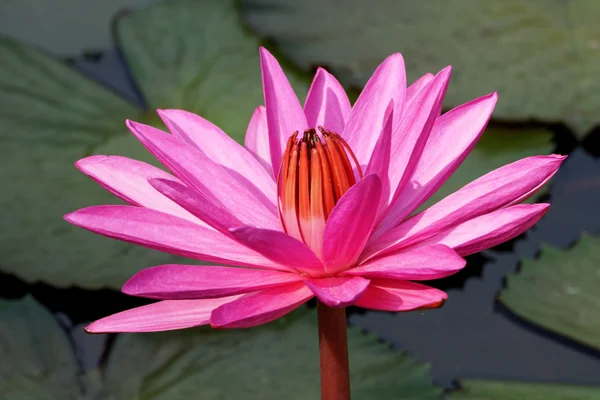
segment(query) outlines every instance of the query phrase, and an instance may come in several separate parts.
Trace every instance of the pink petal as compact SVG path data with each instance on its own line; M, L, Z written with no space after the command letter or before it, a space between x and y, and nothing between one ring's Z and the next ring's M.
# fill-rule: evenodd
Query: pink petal
M180 218L153 210L139 207L130 206L110 205L112 206L95 206L82 209L66 215L65 219L72 224L102 235L166 252L209 262L216 262L233 265L250 266L267 269L290 270L272 262L261 255L218 232Z
M434 308L441 307L445 302L447 298L447 294L440 290L417 283L407 281L403 281L380 279L374 279L369 286L363 295L354 305L368 309L397 312L402 311L410 311L419 309Z
M237 219L235 215L212 201L204 194L188 187L178 182L160 179L151 179L150 184L159 192L196 217L204 223L212 227L227 236L231 236L229 229L236 226L240 226L243 223Z
M267 122L266 110L264 106L260 106L255 109L248 126L245 137L245 146L250 153L256 158L272 178L277 171L274 171L271 163L271 157L269 145L269 134Z
M302 272L310 276L318 277L324 274L324 268L322 263L308 246L283 232L256 228L247 226L231 229L232 235L242 244L278 264L284 265Z
M323 250L323 259L326 271L330 274L334 274L353 266L356 262L366 243L373 228L381 196L381 180L375 175L369 175L350 188L335 206L327 221L324 233Z
M120 198L134 205L150 208L202 224L197 218L158 192L147 181L152 178L160 178L168 181L181 182L177 178L162 170L146 163L119 156L94 155L77 161L75 165L80 170L92 178L105 188Z
M246 328L270 322L285 315L306 302L313 297L312 293L304 283L299 282L264 290L256 293L247 294L236 300L217 308L212 313L210 324L214 327L227 328Z
M429 280L443 278L459 271L466 265L466 261L459 256L456 252L449 247L444 245L436 244L435 245L425 246L393 254L371 261L352 269L345 271L343 275L361 276L369 278L381 278L405 280Z
M433 80L435 75L428 73L418 79L412 84L407 88L405 108L411 107L410 105L421 91L426 89Z
M390 188L388 176L388 172L390 164L391 150L393 115L393 103L389 103L385 123L380 137L374 149L365 173L367 176L372 174L377 176L380 178L382 185L382 199L387 199L389 196ZM377 217L378 219L380 217L386 205L385 201L380 201Z
M222 305L235 300L241 296L237 295L223 298L213 299L187 300L166 300L128 310L97 320L85 328L88 333L136 332L151 332L181 329L209 324L211 312L216 308Z
M453 248L463 257L493 247L518 236L526 231L539 221L549 209L549 204L539 203L541 204L521 204L501 209L472 219L446 230L427 240L424 244L440 243Z
M321 126L331 131L339 133L343 132L347 119L351 109L351 105L344 89L334 76L329 73L324 69L319 67L310 88L305 102L304 109L308 124L308 127L316 129L317 127Z
M274 177L279 169L280 161L284 151L287 140L294 132L299 131L301 135L308 126L304 112L297 97L287 79L278 62L265 48L261 47L260 49L262 80L269 132L269 143Z
M466 158L484 132L497 100L497 93L492 93L455 108L437 119L430 135L427 143L409 180L410 182L399 194L390 207L383 222L377 229L378 233L388 230L397 225L435 193Z
M367 165L383 127L386 109L389 103L393 100L395 113L394 118L400 120L405 99L406 89L406 78L403 58L398 52L387 58L375 71L364 88L351 111L345 128L342 135L353 150L361 166Z
M515 200L521 198L526 193L530 193L532 189L538 188L552 177L564 159L564 156L552 155L529 157L507 165L497 169L470 183L458 191L446 197L428 209L414 216L397 227L390 230L372 242L365 251L365 257L369 258L380 253L407 247L423 241L446 229L468 220L509 205Z
M127 125L136 136L160 161L189 186L208 196L214 204L218 204L230 212L235 214L237 218L247 224L273 229L278 229L280 224L276 207L274 203L276 196L270 197L263 193L255 186L245 178L239 179L240 175L212 161L201 151L172 136L150 126L128 121Z
M159 115L174 136L179 136L187 142L201 150L210 160L232 171L238 175L238 179L245 179L249 183L257 187L268 199L276 199L276 186L271 174L268 173L257 159L241 145L216 126L198 115L182 110L158 110Z
M306 285L319 300L329 307L346 307L353 304L364 292L367 288L369 284L369 280L357 276L355 277L340 277L317 279L312 279L304 281Z
M145 269L136 274L126 282L122 289L123 293L134 296L158 299L193 299L221 297L257 291L301 280L302 276L298 274L285 272L216 266L178 265L164 265Z

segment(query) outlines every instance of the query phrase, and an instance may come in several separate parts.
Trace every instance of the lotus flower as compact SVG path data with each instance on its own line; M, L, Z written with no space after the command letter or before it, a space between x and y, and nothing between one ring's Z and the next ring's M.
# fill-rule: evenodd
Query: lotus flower
M536 192L557 170L564 157L556 155L529 157L494 170L421 212L414 213L460 165L483 133L498 96L492 92L440 115L452 68L446 67L436 75L426 74L407 88L402 55L392 54L379 66L352 107L339 81L323 69L317 70L303 108L276 59L264 49L260 50L265 107L259 106L251 117L243 147L216 126L199 116L182 110L158 110L170 133L128 120L127 127L172 174L147 164L119 156L92 156L78 161L75 166L131 205L104 205L81 209L65 216L69 222L99 234L162 251L224 266L164 265L143 269L123 286L123 293L162 301L109 316L89 325L88 332L132 332L171 330L209 324L214 327L245 328L275 320L315 297L329 307L357 306L374 310L401 311L440 307L448 297L444 292L417 282L453 275L466 265L462 257L499 244L524 232L539 220L548 209L549 204L519 204Z

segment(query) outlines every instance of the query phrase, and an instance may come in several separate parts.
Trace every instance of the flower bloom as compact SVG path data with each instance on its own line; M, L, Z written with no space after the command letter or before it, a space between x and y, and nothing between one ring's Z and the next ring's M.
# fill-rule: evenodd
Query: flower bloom
M248 327L272 321L315 297L330 307L358 306L369 309L399 311L440 307L448 297L444 292L417 282L446 277L466 266L462 257L492 247L521 234L537 222L548 209L549 204L519 204L534 193L556 172L564 157L556 155L528 157L495 170L474 181L424 211L413 213L442 185L467 156L483 132L498 98L495 93L480 97L441 115L442 104L452 69L447 66L436 75L426 74L407 88L402 55L392 54L379 66L352 107L340 83L323 69L317 70L303 108L276 60L264 49L260 50L265 107L259 105L250 121L243 147L202 117L180 110L158 110L171 134L130 120L126 125L141 142L172 174L139 161L117 156L91 156L76 162L77 167L130 205L91 206L66 215L67 221L99 234L170 253L225 266L163 265L141 270L122 287L125 294L163 300L97 320L86 329L91 332L135 332L177 329L207 324L223 328Z

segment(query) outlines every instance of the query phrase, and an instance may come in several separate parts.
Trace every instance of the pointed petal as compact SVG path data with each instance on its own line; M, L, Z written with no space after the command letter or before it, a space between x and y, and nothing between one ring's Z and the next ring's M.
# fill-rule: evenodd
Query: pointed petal
M393 100L395 113L394 118L400 120L405 99L406 89L406 81L404 61L400 53L395 53L387 58L375 71L365 86L351 111L345 128L342 135L353 150L361 166L366 166L370 158L383 126L386 109L389 103Z
M343 132L347 119L351 109L351 105L344 89L334 76L329 73L323 68L319 67L310 88L305 102L304 109L309 128L316 129L319 125L331 131L339 133Z
M253 292L293 282L300 281L303 277L299 274L275 271L225 267L217 266L178 265L162 265L142 270L129 279L122 288L122 292L129 295L157 299L165 299L169 300L213 298Z
M269 145L269 135L267 121L266 110L264 106L260 106L255 109L248 126L245 137L245 146L250 153L258 160L271 177L273 179L275 171L272 170L271 157Z
M166 300L128 310L97 320L85 328L88 333L136 332L154 332L181 329L209 324L211 312L216 308L222 305L235 300L241 296L228 297L215 299L185 300Z
M323 259L326 271L331 275L351 267L355 264L365 245L373 228L378 207L381 196L381 180L375 175L369 175L350 188L335 206L327 221L324 234L323 249Z
M539 203L541 204L521 204L501 209L464 222L452 228L446 230L427 240L425 244L439 243L453 248L462 256L470 255L495 246L512 239L525 232L539 221L549 209L549 204Z
M426 89L433 80L435 75L428 73L418 79L412 84L407 88L405 109L411 106L410 105L421 91Z
M369 285L369 280L357 276L355 277L340 277L317 279L311 279L304 282L306 285L319 300L329 307L346 307L351 305L362 295Z
M456 252L449 247L444 245L436 244L435 245L425 246L389 255L366 263L357 267L344 272L343 275L361 276L369 278L380 278L406 280L429 280L443 278L459 271L466 265L466 261L459 256Z
M435 193L460 165L468 155L484 132L497 100L497 93L492 93L455 108L437 119L419 160L409 180L410 182L394 201L386 215L386 220L377 228L377 232L383 232L397 225Z
M232 235L242 244L276 263L292 268L312 276L321 276L324 272L324 268L322 263L308 246L283 232L270 230L260 229L248 226L244 226L230 230Z
M499 168L468 184L461 189L443 199L428 209L414 216L398 226L390 230L372 242L365 251L365 257L370 258L380 253L407 247L423 241L446 229L468 220L507 206L527 193L532 193L532 189L539 188L553 176L565 158L564 156L552 155L529 157Z
M188 187L178 182L161 179L151 179L150 182L153 188L196 217L204 223L227 236L231 236L229 230L231 228L243 224L232 213L215 203L204 194Z
M168 181L181 182L177 178L162 170L146 163L124 157L114 156L95 155L76 161L76 167L112 193L131 204L153 209L202 224L198 219L158 192L147 181L152 178L160 178Z
M211 323L212 327L227 328L246 328L270 322L285 315L306 302L314 296L304 283L299 282L264 290L259 292L245 295L233 302L229 303L217 308L212 312Z
M180 137L190 144L201 150L210 160L238 174L240 179L244 179L255 186L269 198L276 198L276 185L271 175L265 170L257 159L241 145L216 126L198 115L182 110L171 109L167 110L159 110L158 113L172 134Z
M417 283L407 281L403 281L379 279L372 279L371 283L363 295L354 305L368 309L397 312L440 307L444 304L447 298L447 294L440 290Z
M382 185L382 193L381 198L385 200L380 202L377 215L377 219L384 210L386 205L385 199L389 198L390 187L388 175L390 165L391 149L393 114L393 103L389 103L386 118L380 138L374 148L371 158L367 167L365 175L375 175L380 178Z
M272 262L261 255L218 232L179 218L153 210L140 207L113 205L111 206L95 206L82 209L66 215L65 219L72 224L102 235L173 254L211 262L283 270L290 270Z
M148 149L152 153L177 176L189 186L206 195L215 203L235 214L244 223L265 228L276 229L280 227L275 200L276 196L270 197L263 193L244 177L212 161L201 151L172 136L152 127L130 121L126 122L132 132Z
M265 48L260 47L261 68L264 97L267 115L267 119L269 131L269 143L271 155L271 159L274 175L276 176L285 147L288 138L296 131L302 132L309 127L303 110L298 99L278 62Z

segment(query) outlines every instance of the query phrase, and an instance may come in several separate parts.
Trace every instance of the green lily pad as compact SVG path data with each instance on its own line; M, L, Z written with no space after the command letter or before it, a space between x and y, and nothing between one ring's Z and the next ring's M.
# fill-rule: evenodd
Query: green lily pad
M438 191L428 200L422 208L426 208L461 188L472 181L499 167L529 156L549 154L554 146L552 142L552 133L544 129L535 129L521 130L497 128L492 128L487 129L473 150L458 169ZM545 191L543 187L537 196Z
M101 393L102 398L114 400L144 399L161 400L186 400L199 397L205 400L231 398L258 399L313 399L319 397L318 339L315 312L301 309L271 324L247 330L215 330L204 328L149 334L122 334L118 336L105 364L100 370L80 371L65 335L50 314L30 297L19 301L0 300L0 316L3 322L0 332L0 349L10 362L0 366L0 393L9 395L6 400L38 399L49 400L71 400L89 398ZM372 335L363 335L358 328L349 328L349 349L351 357L353 399L383 399L431 400L440 398L443 389L432 386L428 366L417 362L412 358L391 350Z
M507 275L507 287L500 293L500 301L516 314L544 328L568 337L578 342L600 349L600 294L598 290L600 286L600 238L585 235L572 249L564 250L543 246L540 257L535 260L524 260L520 272Z
M491 381L479 380L467 380L461 382L461 389L449 395L449 399L462 400L498 400L515 399L538 400L594 400L600 398L600 387L593 387L577 386L557 384L549 384L514 382Z
M316 65L326 65L348 85L363 85L377 65L390 53L400 51L405 58L410 81L425 73L437 71L449 64L454 66L453 78L446 99L446 106L455 106L493 91L499 91L499 100L494 117L509 120L526 120L532 118L550 122L563 121L573 128L580 137L592 126L599 122L600 94L600 26L597 22L600 14L600 1L504 0L444 2L433 7L429 2L406 0L383 0L373 3L357 0L345 2L343 7L335 0L244 0L242 9L245 22L260 36L273 40L287 56L302 68L308 69Z

